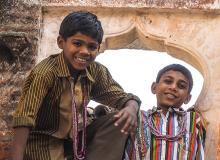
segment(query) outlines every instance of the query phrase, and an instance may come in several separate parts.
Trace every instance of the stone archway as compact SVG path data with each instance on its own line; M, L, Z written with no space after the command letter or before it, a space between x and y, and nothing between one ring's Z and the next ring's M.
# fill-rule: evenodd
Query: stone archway
M136 49L142 49L153 50L167 53L175 58L182 60L190 64L196 68L203 75L205 80L203 86L203 88L200 95L197 100L196 104L199 110L201 111L205 111L210 109L210 106L202 106L202 100L206 96L207 90L209 86L209 73L207 67L207 65L203 58L191 48L188 48L182 44L178 44L178 42L174 42L164 39L164 37L156 37L156 35L153 35L149 33L147 33L142 30L141 30L139 26L143 24L141 24L136 22L132 27L125 31L124 32L114 33L105 37L104 43L102 47L102 50L111 49L119 49L123 48Z
M98 15L101 21L105 31L104 39L101 48L101 52L108 49L117 49L126 48L154 50L162 52L166 52L172 56L179 59L183 60L198 69L204 77L205 80L201 94L198 99L198 105L201 111L205 111L209 109L210 105L203 104L204 97L206 96L210 82L210 77L207 64L204 58L200 52L185 42L177 38L172 38L173 33L171 28L170 33L164 32L154 29L150 24L159 19L165 19L167 24L168 25L176 25L174 24L170 24L169 18L164 18L170 15L170 13L161 13L156 16L154 12L147 13L143 12L139 12L127 10L118 10L114 11L110 9L88 9L89 11L94 12ZM44 53L56 53L60 51L56 45L56 38L58 34L59 24L64 16L70 12L70 9L56 8L56 10L49 8L45 12L43 19L42 40L41 38L40 49L38 55L38 61L39 61L49 55Z
M21 1L13 0L4 0L0 7L0 39L4 39L9 36L10 40L5 45L23 61L18 61L18 69L13 72L7 70L1 78L0 86L2 91L1 98L7 100L0 107L0 122L3 117L5 124L0 123L0 159L2 159L10 157L9 151L12 136L5 133L11 130L11 116L14 110L19 97L22 83L25 76L30 70L36 62L40 60L49 54L53 54L59 52L55 42L58 31L59 24L64 16L69 12L76 10L87 10L96 13L101 20L105 31L105 36L102 49L134 48L141 49L150 49L160 51L165 51L175 57L183 60L197 68L204 75L204 84L202 92L198 100L199 108L203 116L208 120L207 131L206 152L209 160L214 160L220 157L220 115L220 74L219 70L220 66L220 49L219 45L220 33L220 11L220 4L218 0L153 0L116 0L112 1L106 0L43 0L25 0Z
M89 8L88 10L97 14L101 21L104 29L105 33L103 41L100 52L109 49L119 49L124 48L137 49L141 49L154 50L162 52L166 52L172 56L176 58L180 59L190 64L200 71L203 76L205 80L201 94L198 99L200 110L204 111L209 109L211 105L203 105L201 100L205 98L210 81L210 77L207 64L204 58L201 53L194 48L188 44L182 41L177 38L172 38L172 29L170 33L162 32L158 32L157 30L153 30L151 24L154 20L158 21L158 19L166 19L163 17L169 16L171 13L161 13L162 15L157 14L157 16L150 17L156 13L152 12L149 13L126 10L99 9L93 9ZM56 45L56 38L58 34L59 24L64 16L73 9L53 8L45 8L45 13L43 17L42 37L39 49L38 57L38 61L39 61L49 55L44 53L56 53L60 51ZM166 23L170 25L175 25L170 23L167 17ZM82 10L80 9L76 8L73 10Z
M220 111L216 109L216 104L213 100L220 98L216 97L213 99L213 95L216 90L214 87L213 80L214 79L213 74L210 69L212 63L218 54L214 52L207 53L211 48L207 46L209 42L213 40L213 37L204 38L204 35L209 33L209 31L213 29L212 23L220 23L220 17L218 16L200 14L196 13L192 14L188 12L176 12L146 11L142 9L135 10L127 9L97 8L80 8L45 7L43 16L42 37L38 57L39 61L48 55L44 53L55 53L59 52L58 48L55 44L59 26L59 24L64 16L73 10L80 10L85 9L96 14L102 22L105 33L101 48L101 52L108 49L135 48L133 49L147 49L165 52L176 58L183 60L198 69L204 77L204 83L202 91L197 101L198 108L207 121L208 123L208 128L206 146L208 146L206 151L208 159L215 159L217 145L213 137L218 136L218 131L213 129L217 127L220 120L217 116ZM217 30L212 35L217 38L218 37ZM203 20L208 20L209 24L208 25L209 29L207 29L207 22ZM212 118L214 114L216 117Z

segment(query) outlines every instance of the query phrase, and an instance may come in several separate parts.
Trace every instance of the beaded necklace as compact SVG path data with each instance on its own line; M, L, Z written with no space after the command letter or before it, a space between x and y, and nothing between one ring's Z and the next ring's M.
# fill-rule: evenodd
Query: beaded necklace
M149 136L146 132L147 128L147 124L145 120L146 120L146 116L143 112L139 112L138 117L138 125L139 127L137 129L137 134L139 138L137 138L137 142L139 154L141 159L144 157L147 151L147 136ZM136 150L134 152L135 154ZM134 148L135 149L135 146Z
M82 137L81 146L80 144L79 146L80 139L79 141L78 129L79 131L78 124L78 110L76 105L74 93L72 88L71 87L72 93L72 113L73 117L72 121L73 133L73 146L74 160L84 160L86 156L86 131L87 113L86 107L87 103L87 94L86 82L82 83L83 91L83 109L82 113L83 123L82 133ZM80 146L80 148L78 147Z
M130 153L130 156L128 157L135 157L130 159L132 159L136 160L136 157L139 157L140 160L144 159L145 156L147 152L147 150L150 146L150 140L151 134L155 135L156 140L157 139L169 141L176 141L183 137L183 136L186 132L186 111L183 111L179 112L180 116L180 120L178 122L179 129L177 134L175 136L167 135L162 134L158 128L156 126L155 122L153 118L153 114L156 112L152 111L148 112L139 112L138 116L138 120L137 137L137 141L138 153L135 146L132 152L138 154L140 156L132 156L132 153Z
M155 123L152 117L152 116L154 112L150 113L147 119L147 122L152 134L154 134L157 140L158 139L169 141L176 141L183 137L183 136L186 132L186 111L182 111L181 114L181 118L179 122L179 129L176 135L172 136L173 135L162 134L158 128L157 128Z

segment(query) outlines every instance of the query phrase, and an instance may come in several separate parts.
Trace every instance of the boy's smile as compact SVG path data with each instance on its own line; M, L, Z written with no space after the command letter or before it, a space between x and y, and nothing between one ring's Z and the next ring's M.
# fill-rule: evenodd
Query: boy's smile
M66 60L70 63L74 70L84 70L88 65L89 67L90 63L94 61L98 52L99 48L99 45L97 41L96 41L92 38L79 32L69 37L66 40L64 39L60 36L58 37L57 41L59 48L63 49L64 56Z
M152 93L156 94L157 98L157 103L158 107L160 107L165 110L171 107L180 108L183 103L187 104L189 101L191 97L191 96L188 91L189 89L189 84L188 80L181 72L177 71L170 70L170 71L165 72L161 77L158 83L155 83L155 81L152 85Z

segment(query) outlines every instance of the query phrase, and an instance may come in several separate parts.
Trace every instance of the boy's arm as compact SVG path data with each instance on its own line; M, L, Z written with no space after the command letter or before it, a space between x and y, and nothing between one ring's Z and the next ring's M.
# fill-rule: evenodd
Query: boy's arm
M112 77L110 73L106 67L96 62L92 68L93 76L95 82L92 85L91 93L90 94L90 98L95 101L101 103L110 107L119 109L125 108L126 104L129 100L133 100L137 102L139 107L141 103L141 102L139 98L136 96L130 93L126 93L123 89Z
M13 160L23 160L24 150L25 152L26 143L28 138L29 132L29 128L27 127L16 127L18 128L14 128L14 134L13 149L13 154L12 156Z
M14 149L12 154L13 156L13 160L22 160L25 148L29 133L29 128L35 126L35 121L37 113L53 81L51 79L52 76L48 74L44 76L45 75L39 75L33 74L31 73L27 78L25 82L20 100L13 118L14 136Z
M53 79L52 75L48 73L44 75L31 73L27 78L25 82L19 102L15 113L13 119L13 126L14 128L19 127L33 127L35 124L35 119L36 121L38 111L44 99L47 94L53 83Z
M97 63L95 67L95 72L94 79L95 77L95 82L92 87L91 96L91 98L100 103L107 105L107 106L116 108L122 110L117 114L115 116L117 120L116 123L117 126L120 123L124 123L124 127L121 128L122 132L126 133L131 132L136 129L137 121L137 112L139 109L140 103L141 103L140 99L136 96L135 95L126 93L122 88L112 77L107 68L102 65Z

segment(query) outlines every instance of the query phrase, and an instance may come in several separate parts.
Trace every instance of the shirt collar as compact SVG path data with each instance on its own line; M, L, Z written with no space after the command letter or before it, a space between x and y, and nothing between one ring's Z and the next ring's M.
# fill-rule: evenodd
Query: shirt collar
M180 108L176 108L170 107L168 110L168 112L172 113L173 112L179 115L184 115L185 113L184 109L181 107ZM158 112L162 112L162 109L158 107L153 107L152 112L153 113Z
M63 52L59 54L57 58L58 72L58 76L61 77L69 77L71 76L68 68L67 64L65 63L64 56ZM91 74L88 70L87 68L81 72L80 77L87 78L92 82L96 82L95 81Z
M94 83L95 81L88 69L86 67L85 71L84 69L80 75L82 78L87 78L92 82Z
M57 58L58 72L58 76L61 77L70 77L70 73L67 65L64 60L64 56L63 52L59 54Z

